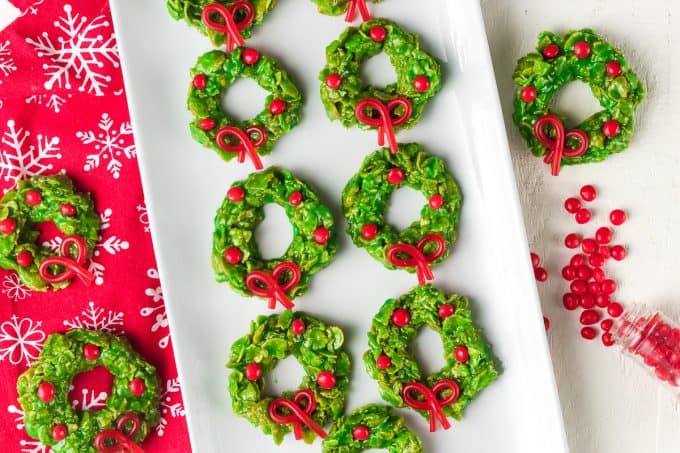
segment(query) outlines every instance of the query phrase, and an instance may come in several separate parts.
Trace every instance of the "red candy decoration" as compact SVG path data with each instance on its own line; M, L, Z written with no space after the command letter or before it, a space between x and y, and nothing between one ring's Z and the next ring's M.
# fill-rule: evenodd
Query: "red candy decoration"
M575 280L571 282L570 287L571 291L576 294L581 295L586 293L587 289L587 285L585 281L581 280Z
M588 258L588 263L597 268L601 267L604 265L605 259L601 254L597 253L592 253Z
M277 300L287 309L292 309L294 306L293 302L287 296L286 292L295 287L301 278L301 271L298 265L293 262L287 261L279 264L273 269L271 273L261 270L251 271L246 277L246 286L250 292L257 296L268 299L268 308L275 309ZM290 278L284 285L279 283L280 277L288 273L292 274Z
M336 89L339 88L342 82L342 78L339 74L335 73L331 73L326 77L325 82L328 87L332 89Z
M402 308L397 308L399 309L394 310L391 317L392 323L398 327L403 327L409 324L411 319L410 314L408 311Z
M70 217L73 217L76 213L76 208L71 204L62 204L59 209L62 215Z
M462 345L459 346L458 346L454 349L454 353L455 359L459 362L464 363L468 361L469 359L469 352L467 347Z
M591 294L585 294L581 296L580 297L580 305L586 310L594 308L596 304L595 303L595 297Z
M13 233L16 229L16 221L10 218L7 218L0 221L0 232L4 235L8 235Z
M592 327L588 326L589 327L583 327L580 332L582 337L585 339L589 340L593 340L597 335L597 331Z
M94 447L100 453L144 453L144 450L136 444L133 440L141 428L141 423L138 416L131 411L120 416L117 421L116 429L107 429L100 432L94 439Z
M616 318L620 316L623 312L623 308L620 303L614 302L607 307L607 311L609 315L613 318Z
M144 381L140 378L133 378L129 383L128 387L130 391L130 392L137 396L140 396L144 394L145 390L145 386Z
M580 323L584 325L591 325L597 323L600 319L600 315L598 311L590 309L587 309L581 313L580 319Z
M449 317L453 315L454 314L456 309L453 305L449 304L442 304L438 309L438 313L439 317L444 319Z
M623 224L626 220L626 212L620 209L616 209L611 211L610 216L610 221L612 224L617 226Z
M607 227L600 227L596 232L595 237L597 242L601 244L606 244L610 243L612 239L613 233L611 229Z
M625 247L621 245L615 245L610 248L611 257L618 261L619 261L623 260L626 256L627 252Z
M100 348L94 344L88 343L83 348L83 354L86 359L91 361L96 360L99 358L100 354Z
M378 228L376 224L367 224L362 227L361 234L364 239L371 240L375 238L378 232Z
M583 255L579 254L577 254L572 257L570 261L570 265L573 267L577 267L584 264L585 263L585 259Z
M448 379L442 379L431 388L417 382L408 383L403 386L402 393L402 397L405 403L416 410L423 411L428 411L430 416L430 432L435 432L437 428L437 419L445 430L450 428L450 423L441 409L456 402L460 394L460 388L456 382ZM440 394L445 390L450 390L450 395L446 398L440 398ZM416 396L417 393L420 397Z
M245 367L245 371L244 373L247 379L251 381L255 381L259 379L262 375L262 371L260 365L256 363L250 363Z
M430 81L428 77L423 75L419 75L414 78L413 83L414 89L419 92L424 92L428 90L430 86Z
M615 77L619 76L622 72L622 68L619 62L617 61L611 61L606 64L606 71L607 75L611 77Z
M547 59L553 59L557 57L560 53L560 47L555 44L549 44L544 48L542 52L543 56Z
M386 369L390 367L391 367L392 363L390 358L386 355L382 354L376 360L376 365L378 369Z
M230 247L226 249L224 253L224 257L227 262L232 265L238 264L241 260L242 258L242 254L240 250L236 247Z
M269 105L269 110L272 115L278 115L284 112L287 106L286 102L284 100L280 99L277 98L272 100Z
M439 194L434 194L430 197L429 201L429 205L431 208L436 210L441 208L443 206L444 200L443 196Z
M537 139L548 151L544 158L544 162L551 164L552 172L553 177L559 175L561 164L563 157L570 158L578 157L582 155L587 151L589 144L589 136L583 131L579 129L574 129L566 132L562 121L555 115L546 114L537 119L534 125L534 133ZM566 147L567 139L574 138L579 141L579 147L572 149ZM546 130L546 126L551 126L554 131L554 139Z
M42 197L40 192L36 190L28 190L25 195L25 199L26 203L30 206L35 206L41 203L42 201Z
M235 186L230 188L227 192L227 198L232 202L238 202L242 201L245 197L245 191L242 187L238 186Z
M216 125L216 121L214 119L210 118L205 118L200 120L198 125L200 129L204 131L208 131L214 129Z
M607 279L602 282L602 292L605 294L609 295L615 292L616 290L617 285L615 281L610 279Z
M369 31L369 35L372 40L376 42L383 42L387 35L387 32L385 28L380 26L373 26Z
M610 304L610 300L608 295L604 294L599 294L595 296L595 302L598 307L604 308L608 306Z
M241 60L246 64L251 65L256 64L260 57L259 52L255 49L251 48L247 48L245 49L244 49L241 56Z
M291 324L291 328L292 332L296 335L301 335L305 332L306 328L304 321L301 319L295 319Z
M359 441L363 441L367 440L370 434L369 430L366 426L362 425L358 425L353 428L352 433L353 438Z
M33 258L32 254L28 251L22 251L17 254L16 259L18 264L22 267L26 267L30 266L33 262Z
M611 138L616 137L620 132L620 123L616 120L612 119L605 122L602 126L602 132L606 137Z
M37 391L37 397L43 402L47 403L51 402L54 398L55 394L55 389L53 384L49 382L43 382L39 384Z
M597 243L594 239L588 238L582 240L582 248L583 252L587 254L591 254L595 252L596 251L598 247Z
M589 222L591 218L591 211L586 208L582 208L577 211L577 212L575 216L575 219L578 224L584 224Z
M577 268L576 269L576 274L579 279L588 281L587 280L591 277L592 273L592 272L591 268L586 265L582 265Z
M420 285L425 285L427 281L433 280L434 276L428 264L435 261L443 255L446 249L446 243L443 237L436 233L431 233L426 235L414 246L403 243L397 243L390 246L386 252L386 256L390 263L398 267L414 267L416 271L417 277ZM423 253L429 243L433 243L437 246L434 251L428 254ZM408 258L401 258L405 255Z
M569 281L573 280L576 276L576 272L572 266L564 266L562 270L562 276L565 280Z
M573 214L577 213L581 207L581 203L578 199L574 197L570 197L565 200L564 205L566 211Z
M322 226L320 226L314 231L313 236L313 240L318 244L322 245L326 244L329 239L330 235L330 233L328 229Z
M355 117L362 123L378 129L378 146L384 146L386 140L387 141L391 151L395 155L398 151L398 146L394 130L394 127L406 123L411 116L412 112L412 104L407 98L401 97L397 97L385 103L375 98L366 98L357 102L355 108ZM400 107L404 108L402 114L395 118L391 113ZM377 112L378 116L376 119L373 115L373 112Z
M544 282L548 279L548 275L547 270L541 267L538 267L534 269L534 275L536 280L540 282Z
M531 263L532 261L532 266L535 268L539 266L540 262L540 258L536 253L532 252L530 254Z
M571 233L566 236L564 241L565 247L572 249L576 248L581 244L581 240L580 236L574 233Z
M612 328L613 324L613 320L608 318L608 319L603 320L600 324L601 329L607 332L608 331Z
M268 409L269 415L271 419L280 424L293 424L293 430L296 441L303 439L303 424L315 432L319 437L324 438L327 436L326 432L313 421L309 416L314 412L317 403L314 392L308 389L304 389L297 392L292 399L278 398L271 402ZM290 415L282 415L280 412L281 407L287 409ZM302 404L306 401L306 404Z
M54 441L59 442L65 439L68 433L66 426L62 424L58 424L53 427L52 430L51 434Z
M596 188L592 185L587 184L581 187L580 191L580 195L583 200L589 202L591 202L595 200L597 196L597 192Z
M579 305L579 298L577 295L570 293L565 293L563 296L563 306L568 310L575 310Z
M234 51L234 48L243 46L245 42L240 32L246 28L252 23L255 16L255 10L252 4L243 0L238 0L228 7L219 3L211 3L204 7L202 14L202 20L206 27L212 30L225 35L226 48L228 52ZM244 11L246 15L238 22L236 22L237 12ZM221 22L215 21L212 17L215 13L221 17Z
M592 275L594 280L601 283L605 278L605 274L603 270L599 267L594 269Z
M215 140L216 143L221 150L232 153L237 153L237 161L242 164L245 160L245 157L248 156L257 170L263 169L264 167L256 150L256 147L263 143L266 138L265 134L260 133L262 128L257 128L257 126L242 130L234 126L225 126L218 131ZM251 138L250 132L259 132L259 139L254 142ZM234 137L239 144L232 145L227 142L227 137Z
M321 371L317 376L316 383L323 389L327 390L331 390L335 387L336 383L336 379L333 374L327 371Z
M575 43L573 47L573 51L576 57L580 59L581 59L585 58L589 56L591 52L591 49L590 44L584 41L580 41L576 43Z
M203 90L206 88L207 84L207 79L205 75L205 74L200 73L195 75L192 82L194 87L198 90Z
M301 192L297 191L292 193L289 197L289 201L290 205L294 206L298 206L302 203L303 199L303 196Z
M84 266L87 258L87 243L79 236L72 235L64 237L60 246L60 252L61 256L51 256L44 259L38 269L40 277L47 282L54 284L69 281L76 277L80 279L86 286L90 286L94 281L94 275ZM50 266L56 265L65 268L61 273L55 274L50 271ZM77 252L74 258L70 254L73 248Z
M531 102L536 99L537 95L537 91L535 87L531 86L526 86L521 90L520 95L521 99L525 102L527 103Z
M604 346L609 347L614 345L615 341L612 334L608 332L607 332L602 335L601 340Z
M345 22L352 22L356 15L357 9L360 14L363 21L367 21L371 19L370 13L366 4L366 0L348 0L348 5L345 18Z
M389 170L387 175L387 179L390 184L397 185L402 183L405 177L404 171L400 168L393 168Z

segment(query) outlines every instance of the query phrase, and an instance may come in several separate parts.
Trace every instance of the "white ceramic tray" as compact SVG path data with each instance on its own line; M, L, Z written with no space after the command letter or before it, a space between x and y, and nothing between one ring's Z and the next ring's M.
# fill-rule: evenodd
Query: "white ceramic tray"
M455 423L451 430L429 434L427 421L410 411L401 411L422 438L426 452L464 451L482 453L567 452L562 420L537 296L480 7L477 0L390 0L371 6L376 16L388 17L421 36L423 47L444 62L444 88L428 105L417 127L397 134L399 142L421 142L432 153L444 157L465 194L459 239L449 259L434 269L438 288L471 296L474 313L501 364L502 376L470 405L462 422ZM162 0L111 0L157 258L187 412L193 448L196 453L277 451L282 452L320 451L319 441L309 447L289 436L278 450L269 438L230 411L225 364L231 343L247 332L250 320L267 312L265 301L238 296L225 284L216 284L210 262L213 216L230 184L252 172L252 166L225 162L190 139L187 125L191 117L185 108L190 69L201 54L211 49L210 42L193 29L169 19ZM277 143L273 153L264 159L265 165L283 166L311 184L334 212L340 233L337 258L313 279L309 293L295 300L297 308L343 326L354 365L347 411L369 402L380 402L376 383L366 375L361 359L371 318L386 298L402 295L417 282L415 276L402 271L388 271L365 252L355 247L345 234L340 205L341 190L368 153L376 149L376 133L345 128L327 119L320 100L318 74L325 61L325 48L346 26L341 17L320 16L311 1L281 1L247 44L278 59L297 82L306 99L302 123ZM262 248L271 252L292 234L280 212L274 209L257 234ZM403 225L417 216L416 192L399 191L395 197L404 208L391 209L389 220ZM435 369L441 362L438 336L424 335L417 340L419 355L426 369ZM278 366L271 392L294 388L302 371L289 359ZM252 86L243 85L229 94L230 104L254 107ZM388 66L378 59L371 61L373 81L390 81L375 75L375 69Z

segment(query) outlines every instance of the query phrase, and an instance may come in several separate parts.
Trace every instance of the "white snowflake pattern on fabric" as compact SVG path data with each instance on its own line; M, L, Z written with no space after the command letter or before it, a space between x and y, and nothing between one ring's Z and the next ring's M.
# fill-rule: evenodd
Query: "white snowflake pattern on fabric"
M120 330L123 324L124 313L111 310L106 310L100 307L96 306L94 302L90 301L87 308L70 320L64 320L63 324L70 329L84 329L95 330L107 333L123 334L124 330Z
M46 0L36 0L30 5L25 8L22 12L19 17L22 17L28 14L35 15L37 15L39 11L39 6L43 4Z
M51 451L49 447L43 444L36 440L21 439L20 442L21 449L20 450L21 453L47 453Z
M136 206L136 210L138 211L139 215L138 219L140 223L144 226L144 232L149 234L150 230L150 224L148 216L148 212L147 208L145 204L141 204Z
M14 120L8 120L7 129L2 137L0 151L0 175L4 181L12 181L14 186L20 179L43 174L54 169L53 159L61 159L62 155L59 152L60 138L38 134L36 142L29 140L32 132L17 126ZM10 190L6 187L5 191Z
M130 122L122 122L117 128L108 113L103 113L98 125L98 131L93 130L76 132L76 137L80 139L83 144L89 145L93 145L96 152L92 154L87 154L84 169L86 171L91 171L99 167L103 161L110 160L106 165L107 171L111 174L114 179L118 179L123 165L123 157L129 160L136 157L136 148L133 140L132 129Z
M7 409L9 414L15 417L14 418L15 427L19 430L22 430L24 427L24 411L19 406L14 404L10 404Z
M81 398L72 401L71 405L74 410L87 411L91 411L103 409L106 405L108 395L105 391L97 392L84 388L81 391Z
M4 277L2 284L2 288L0 292L15 302L23 300L31 294L31 289L24 285L17 274L15 272L11 272Z
M43 93L41 94L35 94L28 96L25 100L26 104L43 105L56 113L60 113L62 107L66 102L68 100L56 94L51 94ZM72 95L68 95L69 99Z
M4 42L0 42L0 75L6 77L17 70L17 67L12 57L11 51L9 47L10 41L8 40ZM2 84L2 80L0 78L0 84Z
M42 65L47 79L43 86L50 91L56 86L68 90L72 89L72 82L79 84L78 91L103 97L105 89L111 81L111 76L99 72L107 63L117 69L120 65L117 45L111 24L103 14L90 19L74 11L70 3L63 6L64 15L58 18L54 23L58 36L56 40L46 31L36 38L26 38L27 43L34 47L39 58L48 58L50 62Z
M181 395L181 390L178 377L174 379L168 379L166 382L165 388L160 396L160 401L161 415L159 423L155 429L158 435L159 436L163 436L166 428L171 418L185 417L185 410L182 402L177 400Z
M14 314L11 319L5 322L0 325L0 361L8 360L12 365L16 366L22 364L29 367L31 362L37 358L47 334L41 328L41 321L36 322L29 318L18 318Z
M158 345L161 349L165 349L168 345L170 340L169 325L163 298L162 289L158 281L157 287L145 288L145 294L152 299L153 305L141 307L140 314L145 317L155 316L154 324L151 327L151 332L155 333L162 330L162 337L158 340ZM157 269L151 268L147 270L147 276L151 279L159 281L159 275Z

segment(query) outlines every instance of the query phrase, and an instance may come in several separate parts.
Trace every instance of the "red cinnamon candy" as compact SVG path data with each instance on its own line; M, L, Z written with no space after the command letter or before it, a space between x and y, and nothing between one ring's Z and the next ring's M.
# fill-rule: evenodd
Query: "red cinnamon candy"
M589 136L583 131L577 128L566 132L562 121L555 115L546 114L537 119L534 126L534 133L538 141L549 150L544 158L544 162L551 164L552 176L558 176L560 170L563 157L574 158L583 155L587 150L589 146ZM579 145L575 148L569 148L565 145L570 138L578 139ZM547 133L546 126L551 126L554 132L554 138Z
M265 142L267 137L266 132L261 126L251 126L243 130L233 126L225 126L218 131L216 137L216 143L223 151L237 153L237 159L239 163L243 163L247 155L257 170L260 170L264 168L256 149ZM227 137L234 137L239 144L234 145L228 144ZM253 136L257 137L253 140Z
M140 447L132 440L142 426L139 418L135 413L129 412L120 416L117 422L116 429L109 429L101 431L95 438L94 445L99 453L144 453L144 450Z
M389 247L386 252L387 259L394 265L398 267L414 267L418 278L419 284L424 285L429 281L435 279L429 265L442 256L446 249L446 243L443 237L436 233L431 233L426 235L414 246L403 243L398 243ZM437 246L434 251L425 255L425 249L429 243L433 243Z
M235 49L233 48L244 46L245 42L240 32L252 24L255 14L255 10L253 6L250 2L243 0L238 0L228 7L219 3L212 3L205 6L202 12L202 20L206 27L212 30L225 35L226 48L229 53ZM236 22L236 18L239 12L246 13L240 21ZM221 22L214 19L215 14L221 18Z
M404 124L411 117L412 111L412 107L411 103L407 98L401 97L397 97L385 103L375 98L366 98L358 101L355 107L355 115L359 121L369 126L378 128L378 146L384 146L387 141L391 151L395 155L398 151L398 146L394 130L394 127ZM391 114L399 107L403 108L401 115L395 117ZM373 116L373 112L377 112L377 118Z
M317 434L320 438L325 438L328 434L312 420L311 415L315 410L317 402L313 390L305 389L297 392L292 399L278 398L273 400L270 404L268 410L270 418L275 422L281 424L293 424L293 430L296 441L303 439L303 426L306 426ZM289 414L287 415L282 414L282 409L286 409Z
M370 20L371 16L366 3L366 0L348 0L348 5L346 14L345 19L346 22L353 22L356 16L356 13L359 12L363 22Z
M443 413L442 408L450 405L456 402L460 395L460 387L455 381L447 379L442 379L430 388L423 384L417 382L413 382L405 384L402 391L402 397L405 403L414 409L429 412L430 420L430 432L435 432L437 429L437 420L441 424L442 428L446 430L451 426L445 414ZM446 390L450 391L449 397L441 398L441 393Z

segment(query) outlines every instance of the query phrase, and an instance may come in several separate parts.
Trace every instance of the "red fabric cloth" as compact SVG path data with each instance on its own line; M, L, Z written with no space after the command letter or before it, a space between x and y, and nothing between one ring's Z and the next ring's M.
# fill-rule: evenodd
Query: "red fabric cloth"
M10 190L19 178L36 174L50 174L63 171L74 180L78 188L93 195L102 220L101 236L89 268L97 277L96 283L88 288L78 281L60 292L41 293L28 290L13 273L0 269L0 414L0 430L3 434L2 450L9 452L45 452L50 450L24 433L21 410L16 401L16 379L37 356L47 335L78 326L125 334L145 359L157 367L164 390L161 401L162 421L142 445L146 452L190 452L182 400L148 225L114 33L107 0L13 0L23 15L0 33L0 190ZM104 404L111 378L100 372L78 378L71 399L78 407L95 410ZM39 240L55 248L59 239L48 227Z

